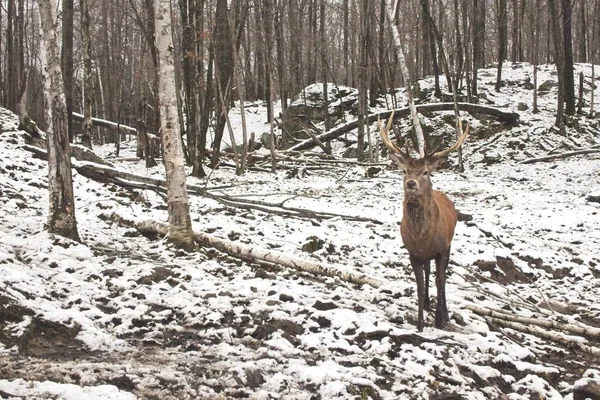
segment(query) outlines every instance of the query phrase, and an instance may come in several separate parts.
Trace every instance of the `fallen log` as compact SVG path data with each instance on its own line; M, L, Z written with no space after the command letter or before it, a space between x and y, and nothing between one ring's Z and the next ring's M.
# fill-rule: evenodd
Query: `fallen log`
M89 162L111 168L115 166L113 164L103 159L97 155L92 151L85 147L80 145L70 145L71 158L72 157L79 161ZM45 143L42 139L35 139L38 143L30 145L28 144L23 146L23 149L33 153L36 158L42 159L47 161L47 153L45 149L40 148L40 144Z
M519 120L519 114L512 112L503 111L495 108L469 103L458 103L458 109L470 113L490 115L509 125L517 124ZM358 120L354 120L316 136L323 143L336 138L358 127ZM394 119L407 117L410 113L409 107L392 110L387 110L379 113L369 114L367 122L372 123L378 120L388 120L394 111ZM418 112L454 111L454 103L436 103L417 105L416 108ZM284 151L285 152L304 150L310 149L317 145L313 138L309 138L295 145Z
M106 120L97 118L91 118L93 126L98 126L110 129L118 129L121 133L136 134L137 132L136 128L131 127L127 125L121 124ZM84 122L84 115L74 112L71 114L74 121L80 122Z
M539 326L544 328L560 330L571 333L600 339L600 329L582 324L562 323L546 318L547 319L529 318L505 313L500 310L485 308L474 305L468 305L464 307L478 315L483 316L529 325Z
M269 263L300 271L307 272L314 275L338 278L346 282L359 285L369 285L375 288L380 287L384 282L376 278L372 277L336 266L306 260L275 251L262 249L238 242L235 242L202 232L194 231L194 235L197 242L203 246L214 248L231 256L249 262ZM144 234L164 236L168 235L168 224L150 220L136 221L128 220L114 213L110 215L102 214L100 218L128 227L132 227Z
M583 338L570 336L557 332L551 331L535 326L531 326L516 322L509 321L502 319L487 317L483 317L486 319L492 324L536 336L543 339L553 341L561 344L570 349L576 349L596 356L600 356L600 348L586 344L587 340Z
M249 210L254 210L289 217L306 219L323 220L339 217L350 221L369 222L380 224L384 222L375 219L357 216L346 215L322 211L315 211L304 208L287 206L283 204L297 195L290 195L291 197L278 203L261 201L215 193L207 187L187 184L188 194L194 194L210 198L226 206ZM84 162L71 163L74 169L81 175L93 180L103 183L111 183L126 188L133 188L155 191L163 197L166 193L166 180L141 176L125 171L91 162ZM47 155L46 151L35 146L25 145L24 149L33 153L36 158L47 160Z
M553 161L570 157L580 155L600 153L600 148L593 148L589 149L581 150L558 154L540 157L536 158L532 158L521 161L520 164L530 164L540 162L546 162Z

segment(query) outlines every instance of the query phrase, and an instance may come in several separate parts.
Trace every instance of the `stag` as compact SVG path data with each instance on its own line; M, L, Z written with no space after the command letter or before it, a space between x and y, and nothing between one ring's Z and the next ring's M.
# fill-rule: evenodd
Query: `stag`
M452 241L457 220L457 213L453 203L446 194L432 189L430 174L446 161L447 155L459 148L469 133L468 124L465 132L459 136L455 144L445 150L427 154L424 158L415 159L392 142L389 136L393 115L386 126L380 124L380 134L384 144L391 152L390 157L404 172L404 190L403 217L401 225L401 236L404 244L409 253L410 262L414 272L417 284L418 310L417 329L421 332L424 326L423 310L430 310L429 291L430 261L435 259L436 269L437 305L435 316L435 326L440 329L449 319L446 301L445 287L446 275Z

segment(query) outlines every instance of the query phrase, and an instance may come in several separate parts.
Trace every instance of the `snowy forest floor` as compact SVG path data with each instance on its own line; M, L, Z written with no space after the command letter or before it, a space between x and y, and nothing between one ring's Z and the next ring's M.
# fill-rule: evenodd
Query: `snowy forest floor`
M556 338L544 338L474 313L473 306L500 310L515 316L600 328L600 153L575 156L548 162L520 163L530 158L600 146L599 120L578 116L564 137L552 129L557 87L540 96L540 114L531 114L531 91L523 86L532 68L524 63L505 66L505 86L500 94L493 91L494 68L480 72L480 88L488 105L520 113L520 124L510 128L468 116L474 132L464 145L466 172L440 171L433 178L435 187L448 193L460 211L473 216L471 221L459 222L453 244L446 292L452 321L442 330L433 328L433 312L423 333L416 331L416 284L397 228L402 214L401 175L389 169L369 178L363 166L332 167L293 177L284 169L276 173L250 172L241 177L225 167L214 171L208 182L189 177L188 183L207 186L212 192L268 201L288 199L287 205L368 218L381 223L354 221L341 217L324 220L293 218L227 206L202 196L190 196L194 229L251 245L352 269L386 282L379 288L352 285L333 278L243 262L206 247L190 254L171 248L162 238L149 238L106 221L103 217L113 213L127 218L166 221L166 202L153 191L132 190L93 181L73 172L81 245L44 232L48 204L47 164L22 148L25 142L14 115L0 109L0 398L43 399L422 399L577 399L584 389L600 383L600 355L600 337L542 328ZM150 169L128 157L135 153L134 143L124 144L118 168L149 177L163 177L161 166ZM551 66L542 66L540 82L555 80ZM110 161L115 147L105 146L94 150ZM590 77L590 64L576 66ZM517 111L518 102L529 104L529 110ZM588 85L600 100L600 89Z

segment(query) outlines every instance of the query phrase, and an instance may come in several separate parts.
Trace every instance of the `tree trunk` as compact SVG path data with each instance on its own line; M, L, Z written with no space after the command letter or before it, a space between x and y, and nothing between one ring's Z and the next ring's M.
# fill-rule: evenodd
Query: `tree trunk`
M343 0L342 10L343 14L343 56L344 76L343 85L350 85L350 75L349 52L349 34L350 36L349 27L349 0Z
M177 113L177 105L174 64L170 0L155 0L155 19L156 45L159 64L158 78L159 88L158 92L161 124L161 131L163 140L167 187L167 197L169 221L169 239L177 246L189 249L193 248L194 242L190 215L180 129Z
M429 0L420 0L421 2L424 17L428 22L432 34L437 44L438 48L438 52L440 56L446 77L449 92L452 91L453 85L452 80L452 76L444 48L443 42L443 38L436 25L430 10L429 7Z
M283 16L283 5L278 3L275 15L276 45L277 63L277 72L279 84L279 92L282 112L285 112L287 105L287 101L289 97L288 87L289 87L287 83L289 79L286 74L285 48L283 24L284 19ZM280 3L281 0L275 2Z
M216 168L219 162L220 148L224 130L226 124L233 79L233 58L230 34L230 30L227 6L227 0L218 0L217 3L215 17L214 44L217 85L217 105L216 110L217 120L215 128L214 142L212 146L213 152L211 159L211 167Z
M563 60L564 62L563 73L565 105L565 114L570 115L575 115L575 100L574 77L574 66L572 44L572 7L571 0L561 0L562 8L562 22L563 44Z
M495 91L500 91L502 84L502 70L503 62L506 58L507 54L507 38L508 34L507 25L507 0L496 0L497 4L498 20L498 58L497 77L495 87Z
M92 109L93 89L92 56L90 28L90 18L88 6L88 0L80 0L81 28L82 29L83 57L84 78L83 87L83 111L84 119L83 123L82 144L91 149L92 147Z
M556 0L548 0L550 19L551 17L551 25L553 36L554 49L559 86L557 100L557 108L555 124L561 131L564 131L564 97L565 79L564 68L565 64L564 61L563 44Z
M357 137L358 141L357 146L357 158L360 162L364 157L365 143L365 124L367 112L367 83L368 53L367 47L368 13L370 0L362 0L361 4L360 23L359 63L358 86L358 128Z
M196 158L197 149L196 144L198 135L196 118L197 114L196 106L197 104L197 85L195 79L195 66L198 56L195 52L195 46L196 30L194 18L195 14L195 0L180 0L179 5L181 17L181 30L182 66L182 80L184 92L185 123L185 129L187 141L188 161L191 165Z
M538 84L537 75L539 55L539 46L540 36L539 32L540 28L540 20L539 16L541 11L540 4L540 0L535 0L534 7L531 11L531 17L534 21L529 20L534 28L533 41L533 108L532 113L539 113L538 106Z
M289 65L290 73L290 91L293 96L297 95L302 88L302 67L300 59L302 34L300 31L299 10L298 0L289 0L289 18L290 40L290 61Z
M472 28L473 32L473 67L472 90L472 95L476 97L478 96L478 92L477 87L478 83L477 74L477 70L485 67L485 27L486 11L485 0L473 0L473 24Z
M425 142L416 107L415 106L412 95L411 80L403 51L399 33L397 27L393 22L393 16L390 7L389 0L386 0L386 13L393 37L395 49L398 56L401 70L404 82L405 91L408 101L412 121L415 131L417 142L418 151L421 158L425 157Z
M580 0L580 34L578 39L579 45L579 62L588 63L588 42L589 38L587 24L587 9L586 0Z
M64 86L66 104L68 120L67 127L70 144L73 143L73 138L71 114L73 111L73 76L74 70L73 47L73 37L74 33L73 24L73 17L74 13L73 8L73 0L62 0L62 35L61 58L61 62Z
M59 50L55 32L53 15L56 5L53 0L38 0L40 22L43 38L41 49L42 69L44 77L44 91L46 103L46 112L48 140L48 161L49 213L47 227L50 232L78 241L80 240L77 228L73 188L68 131L68 121Z
M6 42L6 76L5 83L8 84L6 88L6 96L4 103L8 109L16 113L17 99L17 86L15 83L20 79L17 75L17 71L16 48L14 39L16 14L15 7L15 0L8 0L7 9L7 19Z
M519 0L512 0L511 5L512 10L513 14L511 30L511 61L515 62L519 61L519 29L520 31L519 22L519 3L518 5Z
M464 57L462 39L460 25L460 15L459 4L458 0L454 0L454 18L456 41L456 54L455 77L457 81L455 85L458 90L459 84L462 80L464 61Z

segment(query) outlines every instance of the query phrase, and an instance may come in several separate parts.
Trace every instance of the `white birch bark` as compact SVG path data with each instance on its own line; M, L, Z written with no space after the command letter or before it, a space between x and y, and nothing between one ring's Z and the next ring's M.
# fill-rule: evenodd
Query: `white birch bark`
M399 61L404 83L406 96L407 96L409 105L410 112L415 130L417 141L418 151L421 158L425 157L425 142L423 133L412 95L411 80L409 72L404 55L398 29L394 22L394 14L389 0L385 0L385 11L394 41L396 51Z
M56 20L53 16L56 5L55 0L38 0L41 34L43 38L40 48L44 86L45 109L46 113L48 144L48 163L49 211L47 228L50 232L79 241L79 237L76 223L69 139L67 127L68 123L64 86L61 69L60 54L55 27Z
M313 262L272 250L267 250L241 243L228 240L202 232L194 232L194 236L197 241L204 246L211 247L228 254L234 257L253 262L260 261L278 265L292 269L307 272L319 276L323 276L336 277L347 282L360 285L367 284L375 288L379 287L385 283L376 278L349 270L345 270L341 267L322 263ZM149 232L162 235L167 234L167 228L165 224L150 220L134 222L135 228L142 232ZM120 220L117 216L117 223L125 220Z
M476 305L467 305L465 308L479 315L527 325L531 326L532 325L550 329L555 329L579 335L583 335L596 338L600 338L600 328L590 326L579 323L572 323L574 322L564 323L558 322L547 318L545 319L523 317L518 315L511 315L506 313L501 310L496 310L489 308L480 307Z
M164 160L166 171L168 212L169 216L169 239L177 245L188 248L193 247L193 235L192 231L183 155L179 121L177 111L177 104L174 61L173 56L173 45L170 0L155 0L155 42L158 54L158 87L160 119L161 123L160 128L163 140L164 152Z

